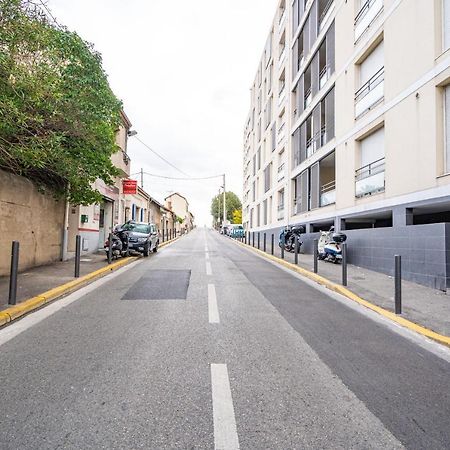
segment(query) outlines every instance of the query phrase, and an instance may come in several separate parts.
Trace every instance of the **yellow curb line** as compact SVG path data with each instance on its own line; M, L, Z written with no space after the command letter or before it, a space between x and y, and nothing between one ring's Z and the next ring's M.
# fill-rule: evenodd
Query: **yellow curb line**
M127 257L109 265L88 274L84 276L54 288L50 290L24 301L19 304L0 311L0 327L15 320L20 317L33 311L63 295L74 291L88 282L100 277L109 272L111 272L137 259L136 257ZM160 248L167 246L180 238L181 237L176 238L165 242L159 245Z
M333 282L323 277L287 261L266 253L247 244L242 243L238 241L233 241L241 246L250 249L264 257L273 261L308 278L329 289L340 294L381 315L406 328L450 347L450 337L440 334L422 326L401 317L360 297L348 289Z

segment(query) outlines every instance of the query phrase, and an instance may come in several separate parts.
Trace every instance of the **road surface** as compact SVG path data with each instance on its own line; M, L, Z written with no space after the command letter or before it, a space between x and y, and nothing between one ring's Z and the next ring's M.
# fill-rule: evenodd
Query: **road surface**
M315 288L303 280L210 230L198 229L156 254L133 264L53 304L0 331L0 381L2 388L0 415L0 449L303 449L307 448L378 449L382 448L439 449L450 448L450 362L382 323Z

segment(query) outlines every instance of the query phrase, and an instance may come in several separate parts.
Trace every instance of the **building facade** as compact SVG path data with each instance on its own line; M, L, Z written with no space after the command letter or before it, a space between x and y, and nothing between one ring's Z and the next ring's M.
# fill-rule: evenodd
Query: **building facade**
M181 232L188 231L192 229L194 225L193 223L194 217L189 210L189 204L186 198L182 195L176 192L165 198L165 207L173 212L177 216L176 221L175 227L177 232ZM177 220L178 216L182 221L181 223Z
M304 224L306 229L304 250L309 253L319 230L334 226L348 235L349 258L352 263L387 273L393 272L393 254L403 254L405 278L444 290L450 285L450 0L421 1L411 0L282 0L278 6L251 91L251 106L244 133L243 221L247 230L274 232L287 225Z

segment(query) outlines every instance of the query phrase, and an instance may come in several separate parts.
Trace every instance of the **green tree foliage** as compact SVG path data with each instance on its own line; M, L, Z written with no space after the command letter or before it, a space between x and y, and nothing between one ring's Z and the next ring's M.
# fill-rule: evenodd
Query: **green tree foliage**
M73 204L89 204L100 200L100 194L91 187L97 178L110 185L118 172L111 162L110 156L119 149L114 140L120 121L121 104L111 91L103 68L100 54L95 51L92 45L83 41L77 34L55 24L30 0L0 0L0 167L32 179L43 189L49 189L58 195L66 195Z
M242 208L242 204L237 195L230 191L226 193L226 212L227 220L233 223L233 212ZM215 196L212 200L211 205L211 214L213 217L215 222L217 222L223 218L223 194Z
M242 224L242 209L237 209L233 211L233 224Z

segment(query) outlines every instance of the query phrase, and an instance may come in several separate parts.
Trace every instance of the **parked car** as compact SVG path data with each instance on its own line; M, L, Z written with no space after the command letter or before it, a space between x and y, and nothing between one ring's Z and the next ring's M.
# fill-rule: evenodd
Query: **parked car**
M230 237L235 238L243 238L245 233L244 228L242 224L233 224L232 226L231 224L230 234L229 232Z
M128 231L128 249L131 251L136 251L142 253L145 257L148 256L151 251L157 252L159 244L159 238L155 224L131 221L129 221L121 226L121 231Z

